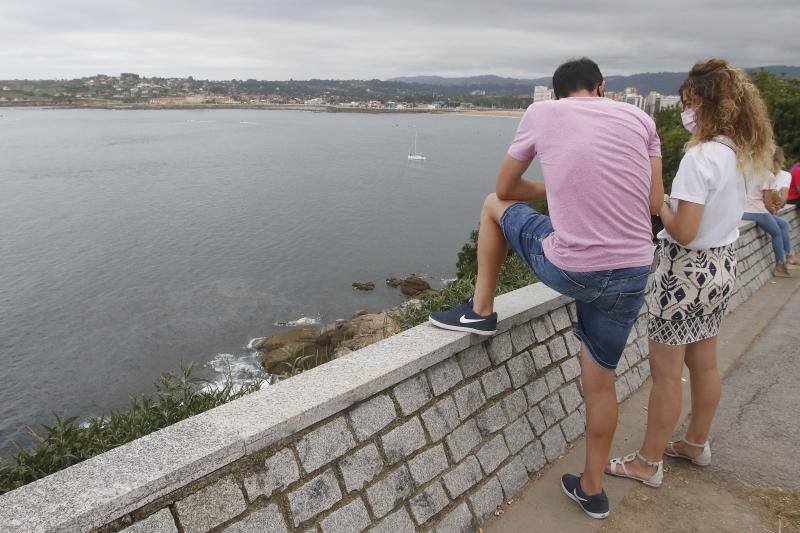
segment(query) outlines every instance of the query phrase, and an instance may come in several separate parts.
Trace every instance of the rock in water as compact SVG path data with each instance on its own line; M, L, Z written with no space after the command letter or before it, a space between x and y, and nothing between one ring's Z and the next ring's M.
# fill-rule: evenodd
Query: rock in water
M423 279L417 276L410 276L400 282L400 288L402 293L408 296L415 296L423 292L431 289L429 283Z
M394 288L398 287L402 282L403 280L393 276L391 276L387 278L385 282L387 286Z
M374 282L369 281L371 282L356 282L352 283L352 287L355 289L365 291L369 291L374 290L375 286Z

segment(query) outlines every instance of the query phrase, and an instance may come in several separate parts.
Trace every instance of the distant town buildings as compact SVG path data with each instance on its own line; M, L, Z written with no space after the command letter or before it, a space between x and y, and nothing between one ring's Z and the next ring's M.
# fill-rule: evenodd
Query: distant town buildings
M680 105L680 97L676 95L663 95L653 90L645 96L641 94L638 88L632 87L628 87L621 91L606 91L605 96L613 100L630 104L636 106L652 116L657 112L664 109Z
M148 103L155 105L166 105L170 106L179 105L220 104L235 104L240 102L226 96L203 94L193 94L195 95L161 97L151 98Z
M630 104L636 106L652 116L657 112L662 109L676 106L680 104L680 98L675 95L663 95L655 91L651 91L648 95L642 95L637 87L628 87L621 91L606 91L605 96L613 100ZM535 86L533 93L533 104L553 99L554 95L552 89L546 86Z
M549 87L545 86L535 86L533 94L533 103L544 101L551 100L553 95L553 91Z
M553 89L543 84L528 89L502 88L492 85L444 86L434 91L428 86L390 80L254 80L196 80L192 77L180 78L147 77L132 73L123 73L118 76L99 75L68 80L0 80L0 104L103 106L110 104L123 106L138 105L169 106L232 105L256 105L323 106L362 109L524 109L533 104L554 99ZM680 102L678 96L650 92L644 96L637 87L628 87L621 91L606 91L606 97L636 106L652 115L662 109L677 106Z

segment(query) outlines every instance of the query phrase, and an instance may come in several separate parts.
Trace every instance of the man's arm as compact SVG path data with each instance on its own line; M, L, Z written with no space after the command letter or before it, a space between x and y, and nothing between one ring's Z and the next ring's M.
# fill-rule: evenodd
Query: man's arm
M508 201L529 201L546 199L545 186L544 182L534 182L523 178L523 175L530 165L531 161L520 161L507 154L503 161L497 178L496 193L498 199Z
M651 186L649 202L650 204L650 213L653 215L658 215L660 211L661 207L664 202L664 189L662 167L662 159L659 157L650 157L651 171Z
M669 205L665 202L661 204L659 215L666 230L679 244L685 246L694 240L698 232L704 209L704 205L683 200L679 200L677 212L673 212Z

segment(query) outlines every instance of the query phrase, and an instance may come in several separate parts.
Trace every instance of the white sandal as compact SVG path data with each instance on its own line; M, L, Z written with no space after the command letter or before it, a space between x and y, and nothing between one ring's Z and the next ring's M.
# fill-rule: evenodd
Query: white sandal
M611 459L610 463L609 474L618 477L627 478L639 481L648 486L656 488L660 487L663 480L663 461L650 461L643 457L638 450L625 456ZM657 468L656 472L649 478L641 478L627 472L626 464L631 462L637 458L649 466Z
M693 443L684 438L678 441L669 442L665 451L666 456L687 460L698 466L709 466L711 463L711 453L709 440L702 444ZM703 449L701 453L697 458L688 456L677 451L674 447L675 442L682 442L691 447Z

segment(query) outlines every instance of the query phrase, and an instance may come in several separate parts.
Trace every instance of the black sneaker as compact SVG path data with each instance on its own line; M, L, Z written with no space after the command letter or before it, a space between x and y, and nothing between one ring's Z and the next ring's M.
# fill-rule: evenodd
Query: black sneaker
M562 489L566 496L567 496L578 504L588 516L597 519L604 519L608 517L609 513L609 505L607 496L605 491L595 495L588 495L584 493L580 486L580 476L566 474L562 476L561 483Z
M430 313L429 320L434 325L444 329L474 333L481 335L491 335L497 332L497 313L493 313L487 316L482 316L473 312L472 307L472 300L471 298L458 306L446 311Z

